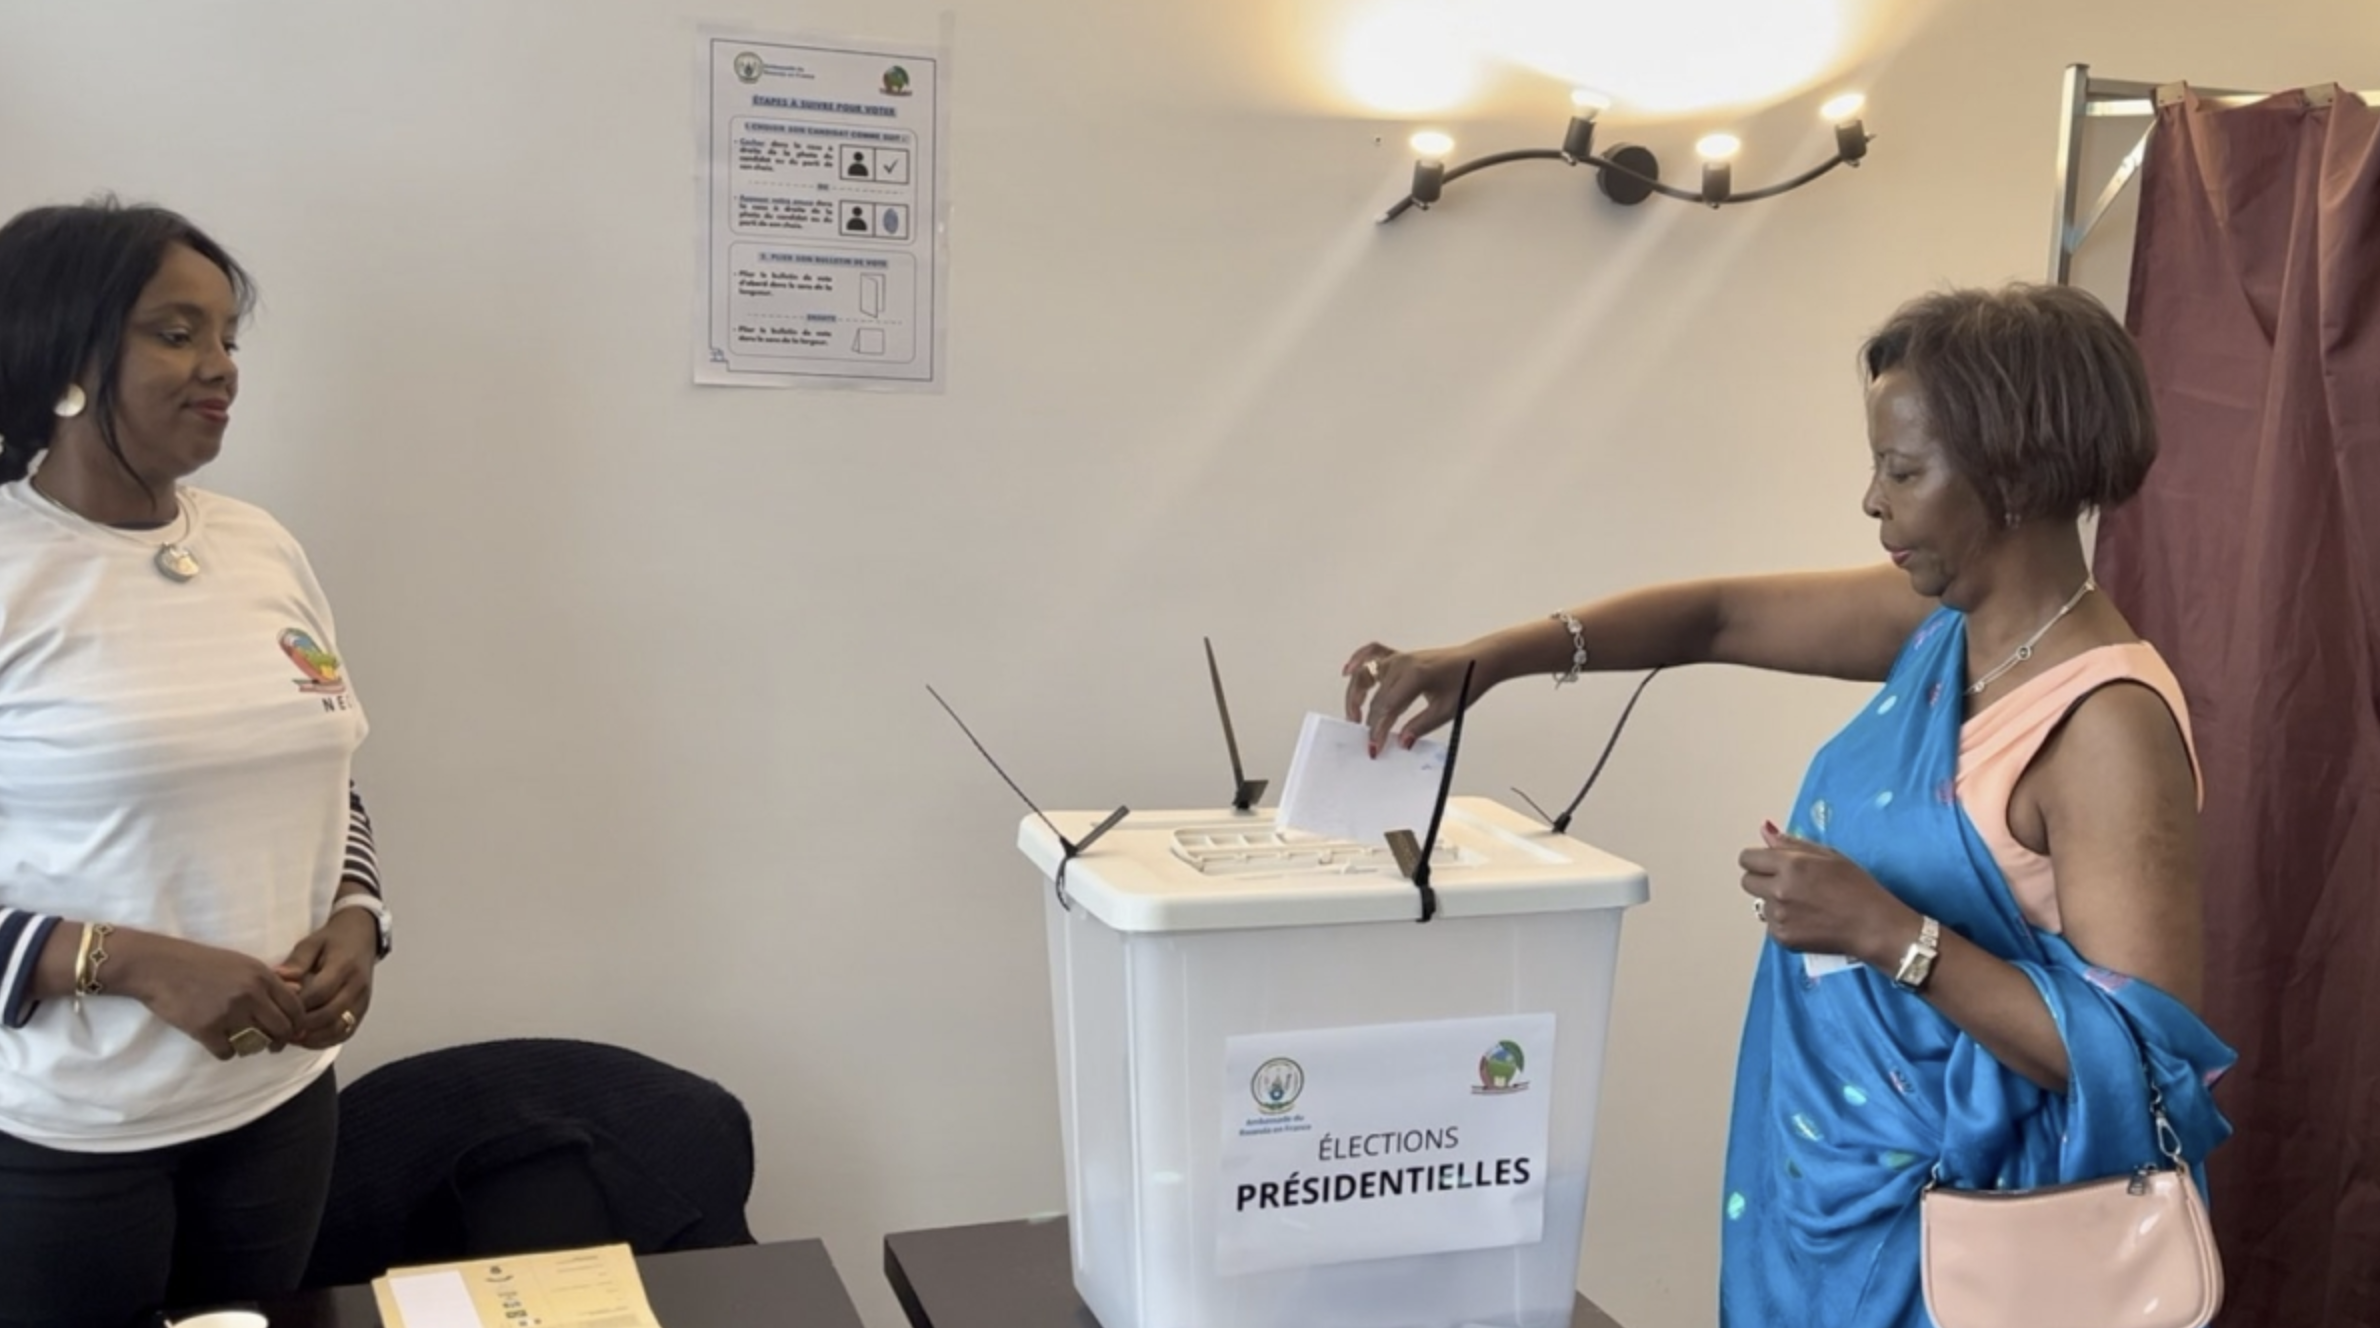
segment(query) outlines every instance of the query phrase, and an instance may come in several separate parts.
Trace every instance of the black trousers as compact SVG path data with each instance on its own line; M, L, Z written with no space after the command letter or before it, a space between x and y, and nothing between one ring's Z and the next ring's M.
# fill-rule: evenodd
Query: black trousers
M297 1096L249 1125L213 1137L137 1153L99 1154L53 1150L0 1133L0 1328L124 1328L149 1322L161 1308L192 1309L286 1294L299 1286L326 1202L337 1127L337 1096L332 1074L327 1071Z

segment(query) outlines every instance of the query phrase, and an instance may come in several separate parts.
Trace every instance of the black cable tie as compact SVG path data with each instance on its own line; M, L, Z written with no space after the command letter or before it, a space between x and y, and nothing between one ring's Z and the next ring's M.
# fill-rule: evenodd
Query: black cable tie
M945 699L929 683L927 690L995 772L1042 823L1061 846L1062 858L1053 876L1053 890L1062 908L1071 911L1072 902L1064 886L1067 866L1130 814L1128 806L1120 806L1096 825L1079 841L1070 840L1009 775Z
M1467 661L1448 738L1446 757L1426 834L1417 846L1409 829L1388 832L1387 840L1402 873L1412 882L1420 897L1419 923L1432 922L1438 913L1437 894L1431 882L1431 864L1451 789L1476 661Z
M1414 884L1421 896L1421 913L1419 921L1426 922L1433 920L1437 910L1436 892L1430 884L1424 855L1412 830L1397 829L1387 832L1386 839L1400 874Z
M1210 638L1202 638L1213 691L1230 761L1233 785L1232 806L1238 812L1250 812L1268 787L1267 780L1250 780L1246 778L1216 658Z
M1630 717L1649 683L1662 672L1662 668L1655 668L1646 674L1638 683L1615 724L1599 757L1577 794L1560 815L1551 817L1525 792L1514 786L1511 791L1529 805L1554 833L1565 834L1577 811L1605 768Z

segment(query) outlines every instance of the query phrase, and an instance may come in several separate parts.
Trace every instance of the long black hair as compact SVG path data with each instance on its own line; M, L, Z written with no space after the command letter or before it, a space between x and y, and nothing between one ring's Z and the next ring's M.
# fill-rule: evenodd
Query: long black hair
M97 389L88 406L110 452L130 472L115 430L118 377L126 324L141 293L159 269L170 245L185 245L224 271L243 317L254 304L254 287L248 275L224 249L184 217L162 207L124 204L105 196L88 204L41 207L22 212L0 227L0 484L24 478L35 457L49 446L58 423L54 408L69 386L87 372L96 374Z

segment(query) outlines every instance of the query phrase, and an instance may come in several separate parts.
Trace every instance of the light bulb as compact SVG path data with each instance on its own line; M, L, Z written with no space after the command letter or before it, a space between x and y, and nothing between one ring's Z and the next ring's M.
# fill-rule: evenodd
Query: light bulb
M1715 162L1731 160L1741 148L1741 142L1736 136L1723 133L1713 133L1697 141L1696 150L1703 159Z
M1442 132L1425 130L1415 133L1410 140L1410 146L1417 155L1426 160L1441 160L1451 153L1454 145L1452 139Z
M1590 118L1611 108L1611 100L1608 96L1588 88L1573 89L1571 96L1574 112L1583 118Z
M1855 92L1842 94L1824 103L1820 110L1822 120L1831 124L1842 124L1856 119L1864 108L1864 95Z

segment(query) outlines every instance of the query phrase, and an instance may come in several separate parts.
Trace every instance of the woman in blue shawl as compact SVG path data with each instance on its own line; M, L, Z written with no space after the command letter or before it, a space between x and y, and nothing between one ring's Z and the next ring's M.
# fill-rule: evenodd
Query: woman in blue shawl
M2147 379L2128 333L2094 298L2062 287L1939 293L1904 306L1863 348L1873 473L1863 500L1890 561L1868 569L1693 582L1643 590L1523 623L1461 646L1404 653L1373 642L1348 660L1347 717L1369 725L1374 746L1411 741L1451 718L1465 666L1476 661L1475 693L1514 677L1721 662L1880 683L1882 688L1814 759L1784 828L1769 824L1741 855L1744 888L1767 931L1739 1054L1722 1215L1721 1322L1734 1328L1922 1328L1917 1201L1929 1178L1964 1189L2024 1188L2117 1175L2160 1159L2149 1100L2152 1077L2193 1167L2229 1132L2210 1091L2233 1056L2195 1014L2202 977L2196 771L2182 698L2171 674L2090 581L2077 518L2136 493L2156 455Z

